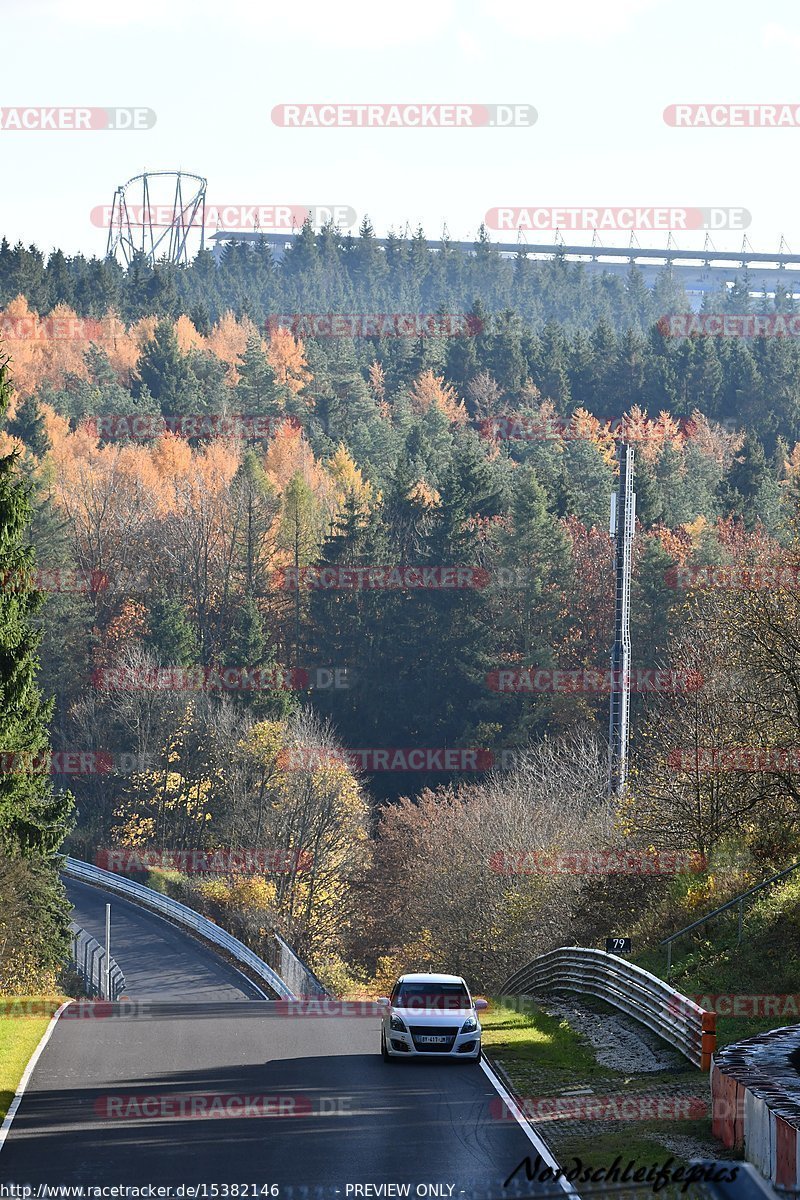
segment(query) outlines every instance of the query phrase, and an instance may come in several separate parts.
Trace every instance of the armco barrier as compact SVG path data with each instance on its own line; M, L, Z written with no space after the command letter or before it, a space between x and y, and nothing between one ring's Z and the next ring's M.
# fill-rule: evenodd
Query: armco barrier
M283 938L275 932L274 937L278 950L277 955L278 973L284 981L294 992L297 996L327 998L330 994L314 973L297 955Z
M118 894L192 931L205 940L217 945L244 967L247 973L265 984L282 999L296 999L296 995L279 974L240 941L211 921L179 902L139 883L76 859L66 858L62 871L69 877Z
M122 971L112 956L110 959L108 976L109 982L109 994L105 996L106 962L106 951L89 933L71 921L72 944L71 961L82 981L87 994L91 997L100 997L105 1000L116 1001L125 991L125 978Z
M709 1070L716 1042L716 1014L708 1012L655 976L616 956L600 950L578 947L563 947L540 956L510 977L502 987L502 995L541 994L553 991L568 991L588 994L604 1000L646 1026L681 1051L690 1061L705 1071Z
M791 1026L770 1031L744 1041L727 1046L715 1054L711 1067L712 1132L728 1148L743 1150L745 1158L778 1190L797 1194L800 1190L800 1075L791 1058L800 1051L800 1026Z

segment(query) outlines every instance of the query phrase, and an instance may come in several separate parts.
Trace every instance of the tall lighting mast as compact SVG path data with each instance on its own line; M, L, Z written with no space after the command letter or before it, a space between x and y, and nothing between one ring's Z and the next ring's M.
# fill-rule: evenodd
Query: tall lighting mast
M634 448L629 444L621 440L618 447L619 482L617 491L611 498L611 514L610 533L615 545L614 565L615 575L615 599L614 642L611 654L612 678L610 696L609 751L609 793L618 796L625 790L628 772L630 678L630 594L632 555L634 537L636 496L633 490L634 468Z

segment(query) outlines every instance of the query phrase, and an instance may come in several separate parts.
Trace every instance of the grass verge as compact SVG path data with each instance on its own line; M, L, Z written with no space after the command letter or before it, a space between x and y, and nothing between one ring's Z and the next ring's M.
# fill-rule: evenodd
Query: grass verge
M46 1029L52 1016L68 997L62 996L10 997L5 1003L18 1007L18 1012L0 1017L0 1122L5 1117L21 1077L29 1060ZM26 1012L26 1005L33 1005L36 1015L18 1015Z
M707 998L704 1007L717 1007L717 1043L719 1047L754 1036L767 1030L800 1023L800 878L793 876L755 896L744 908L741 943L738 936L737 910L721 915L675 943L670 984L685 995ZM663 978L666 964L663 948L652 948L637 956L637 963Z
M494 1056L500 1059L511 1076L526 1072L525 1068L534 1068L537 1074L552 1074L556 1080L560 1074L567 1082L577 1077L584 1081L600 1076L608 1076L609 1072L598 1064L585 1040L569 1026L568 1022L552 1016L533 1006L523 1011L509 1007L503 1007L501 1001L496 1001L481 1017L484 1047Z
M692 1110L710 1101L708 1077L683 1060L661 1071L622 1071L598 1062L589 1041L567 1021L534 1007L524 1012L497 1004L481 1015L484 1048L502 1070L519 1097L537 1111L536 1100L585 1097L589 1105L601 1098L619 1102L618 1120L574 1113L532 1119L564 1168L569 1169L572 1159L579 1159L583 1166L609 1167L620 1154L624 1165L634 1159L637 1167L672 1160L675 1167L686 1166L692 1157L731 1158L711 1134L710 1115L688 1119ZM675 1100L675 1106L666 1105L671 1115L656 1119L625 1119L623 1101L635 1101L639 1097L647 1109L665 1098ZM672 1114L684 1107L687 1117L676 1120ZM588 1004L583 999L583 1007L600 1008L599 1002ZM658 1040L643 1030L643 1039Z

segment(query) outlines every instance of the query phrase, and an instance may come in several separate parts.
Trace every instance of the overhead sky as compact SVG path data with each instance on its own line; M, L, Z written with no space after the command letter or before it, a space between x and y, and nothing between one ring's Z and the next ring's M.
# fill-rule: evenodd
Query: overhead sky
M736 0L404 0L396 5L378 0L265 0L0 0L3 56L0 108L137 106L155 111L155 125L142 130L0 129L0 234L44 249L103 254L108 234L91 220L92 209L109 204L116 186L145 170L185 170L207 177L209 202L228 205L344 205L369 218L378 234L422 226L429 237L473 238L488 210L498 207L659 206L744 208L752 217L745 233L754 249L775 250L781 236L800 254L800 211L792 185L797 169L800 128L676 128L665 123L664 109L674 103L777 103L800 109L800 9L795 0L772 0L767 6ZM272 120L275 105L326 103L532 104L539 118L528 126L432 128L285 127ZM740 248L743 234L737 229L711 233L717 249ZM605 245L627 245L629 233L619 230L600 234ZM637 232L639 244L665 245L666 233ZM677 233L678 246L703 245L704 233ZM529 242L554 240L551 230L525 234ZM493 239L515 241L517 233L492 232ZM564 231L567 243L592 237Z

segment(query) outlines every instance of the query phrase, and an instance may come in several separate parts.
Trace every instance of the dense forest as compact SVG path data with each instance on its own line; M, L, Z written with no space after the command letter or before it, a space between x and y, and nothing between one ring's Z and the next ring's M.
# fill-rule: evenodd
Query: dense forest
M533 917L544 949L567 928L591 935L613 890L597 894L597 882L501 875L491 865L501 850L638 846L721 854L734 835L744 856L771 863L794 833L800 786L797 757L777 752L799 745L795 641L800 595L796 569L800 457L800 349L790 338L668 337L660 317L692 308L667 269L650 290L634 267L626 279L590 273L562 260L503 259L483 235L472 254L429 251L422 233L379 249L366 222L357 239L306 227L279 263L264 242L199 255L188 269L88 260L0 244L0 343L13 384L0 443L29 492L36 567L3 575L6 595L33 584L42 593L39 688L55 700L51 724L55 783L75 795L77 814L68 846L88 859L111 845L170 851L271 846L312 855L290 871L193 879L166 865L150 881L205 907L260 949L276 926L340 988L400 964L444 962L492 985L530 949ZM608 515L620 440L635 446L637 511L631 640L637 671L682 671L691 689L642 689L632 698L634 772L622 804L607 801L604 754L614 593ZM276 313L461 313L473 319L430 337L302 338L273 319ZM756 297L746 278L706 302L713 311L792 311L787 296ZM36 750L25 742L0 748L12 773ZM486 916L483 935L464 928L478 896ZM774 749L757 761L698 750ZM557 685L572 672L592 686Z

